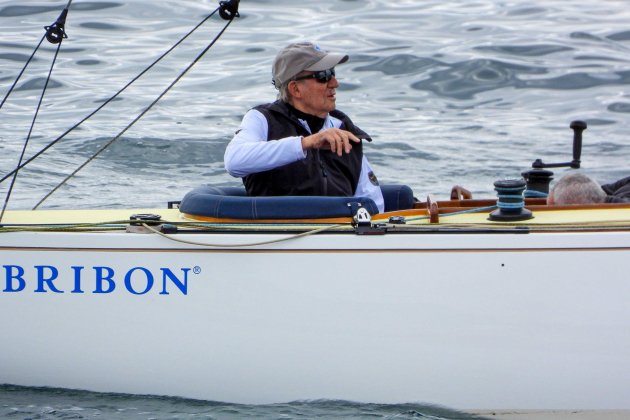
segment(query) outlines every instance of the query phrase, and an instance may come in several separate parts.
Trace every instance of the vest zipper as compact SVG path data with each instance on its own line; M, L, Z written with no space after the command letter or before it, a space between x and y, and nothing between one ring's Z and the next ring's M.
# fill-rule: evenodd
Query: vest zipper
M320 156L320 152L321 151L317 150L317 160L321 169L323 181L323 195L327 197L328 183L328 173L326 168Z

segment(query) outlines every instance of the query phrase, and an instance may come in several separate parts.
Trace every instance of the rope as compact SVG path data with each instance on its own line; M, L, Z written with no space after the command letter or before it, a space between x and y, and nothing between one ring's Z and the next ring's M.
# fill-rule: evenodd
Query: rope
M501 209L517 210L524 208L524 203L523 192L525 189L525 182L521 180L507 180L495 182L495 189L498 193L497 198L498 196L497 207Z
M56 49L42 92L40 96L32 122L19 159L17 167L19 168L23 159L37 119L52 73L62 42L60 39ZM18 169L13 171L13 175L3 206L2 210L0 213L0 222L1 222L10 198L18 173Z
M165 234L144 223L142 225L150 231L172 241L192 245L203 246L208 247L229 248L251 247L256 246L272 244L284 242L320 233L337 228L343 225L331 225L283 238L265 241L237 244L218 244L206 243L184 240Z
M527 224L506 222L501 224L465 223L433 225L396 225L396 231L411 232L434 231L438 227L443 231L456 231L464 229L480 229L484 231L503 230L507 227L525 228L530 232L582 232L605 231L630 231L630 220L611 220L607 221L587 222L566 224L560 223L549 223ZM36 225L10 224L0 225L0 233L25 232L56 232L79 233L123 231L129 223L138 221L124 220L110 222L57 225ZM336 229L340 232L344 232L345 225L337 224L325 226L285 238L274 240L235 245L213 244L182 240L155 230L149 226L145 226L151 231L174 241L198 246L221 247L245 247L277 243ZM204 224L184 222L175 222L170 224L201 229L214 233L211 228L222 229L231 229L234 233L244 230L234 228L230 225L224 226L217 224ZM265 231L257 230L256 233L278 233L274 231Z
M70 133L76 129L82 124L96 114L115 99L140 78L157 64L165 57L169 54L184 41L201 26L217 12L220 8L217 8L209 15L204 18L204 19L160 56L152 63L132 79L112 96L105 101L93 111L58 137L17 167L15 170L7 174L0 179L0 184L16 172L26 166Z
M481 212L485 211L489 211L498 208L494 205L492 206L482 207L470 209L452 213L440 214L440 218L458 215L464 214ZM430 216L420 216L418 217L408 218L407 221L414 221L430 219Z
M117 135L99 149L88 159L41 199L33 208L33 210L37 209L41 204L62 186L71 178L87 165L112 144L116 141L130 128L138 121L182 78L205 54L216 42L229 26L234 19L230 19L223 28L211 42L171 83L160 95Z
M12 85L9 89L5 96L0 104L0 110L14 89L21 77L32 60L46 37L46 35L44 34L35 48L31 55L28 59L20 72Z
M547 198L549 194L540 191L527 189L524 193L524 197L527 198Z
M64 30L65 21L67 14L73 0L69 0L62 12L55 22L51 25L44 28L46 31L35 48L31 55L27 60L17 77L0 104L0 110L14 89L26 69L39 49L44 39L45 39L54 44L59 44L63 39L68 38Z

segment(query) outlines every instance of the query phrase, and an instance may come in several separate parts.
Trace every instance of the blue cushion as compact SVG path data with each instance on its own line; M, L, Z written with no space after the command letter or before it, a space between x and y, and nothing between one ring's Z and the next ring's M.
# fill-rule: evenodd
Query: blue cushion
M406 185L381 185L381 190L383 195L385 212L393 211L410 209L414 208L415 200L412 189Z
M252 220L263 219L302 219L348 217L354 216L358 207L363 207L371 214L378 214L378 208L372 199L361 197L298 196L249 197L245 195L245 190L241 187L222 187L202 186L195 189L186 194L179 206L180 212L193 215L217 218L227 218Z

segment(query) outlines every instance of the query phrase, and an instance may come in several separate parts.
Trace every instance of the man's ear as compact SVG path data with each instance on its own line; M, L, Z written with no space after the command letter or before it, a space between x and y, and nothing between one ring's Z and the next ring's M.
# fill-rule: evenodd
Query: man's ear
M301 98L301 93L300 84L295 81L290 81L288 85L288 90L292 97Z

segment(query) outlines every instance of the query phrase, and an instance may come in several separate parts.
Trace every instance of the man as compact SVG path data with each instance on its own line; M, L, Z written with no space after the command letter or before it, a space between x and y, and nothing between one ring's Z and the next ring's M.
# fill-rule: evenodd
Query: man
M589 177L579 172L572 172L562 177L553 187L547 199L548 205L585 204L612 202L630 202L630 176L613 183L601 186Z
M617 203L626 203L630 202L630 176L629 176L613 183L607 184L602 186L602 188L607 195L606 202Z
M353 124L349 117L336 109L336 90L339 85L335 72L335 66L348 60L348 55L328 53L310 42L290 44L278 53L272 67L273 83L279 91L278 98L275 102L254 107L246 113L236 134L227 147L224 158L226 170L233 176L242 178L248 194L252 196L307 195L340 196L361 196L371 198L382 213L384 207L382 194L375 175L363 153L362 140L372 141L366 133Z

